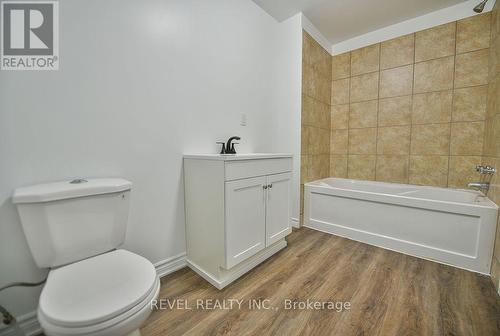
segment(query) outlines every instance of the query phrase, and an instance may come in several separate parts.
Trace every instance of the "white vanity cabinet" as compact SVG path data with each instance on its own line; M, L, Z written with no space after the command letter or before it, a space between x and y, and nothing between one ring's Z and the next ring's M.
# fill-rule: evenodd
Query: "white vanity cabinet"
M219 289L224 287L287 245L284 238L291 232L290 209L291 182L292 176L292 156L285 154L252 154L248 155L185 155L184 160L184 169L187 253L188 265L196 272Z

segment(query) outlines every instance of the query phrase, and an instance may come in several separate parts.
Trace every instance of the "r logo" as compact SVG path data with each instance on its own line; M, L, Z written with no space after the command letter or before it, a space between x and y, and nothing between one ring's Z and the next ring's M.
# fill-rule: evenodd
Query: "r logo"
M18 4L9 3L4 5L3 9L4 49L4 55L52 55L53 51L53 4L26 4L22 3Z
M58 21L57 1L1 1L1 16L2 40L1 47L3 60L2 61L2 69L17 70L35 70L39 69L48 70L53 70L57 69L58 49ZM25 57L27 56L39 56L37 57Z

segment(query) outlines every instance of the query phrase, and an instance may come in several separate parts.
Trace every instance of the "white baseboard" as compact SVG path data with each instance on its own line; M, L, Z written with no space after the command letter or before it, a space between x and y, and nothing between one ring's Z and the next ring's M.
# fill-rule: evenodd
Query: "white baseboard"
M160 278L164 276L172 273L178 270L187 266L186 258L186 254L185 252L178 255L158 262L154 264L155 267L158 275Z
M42 330L36 316L36 311L23 315L17 318L17 324L22 331L23 331L26 336L31 336L40 335L42 332ZM6 326L2 325L2 329L0 329L0 336L19 336L16 330L11 326Z
M164 276L174 272L182 268L187 266L186 257L186 253L181 253L181 254L158 262L154 264L157 273L160 278ZM23 332L24 332L26 336L31 336L40 335L42 331L41 327L37 319L36 315L36 311L23 315L18 318L18 325ZM0 324L0 336L18 336L18 333L11 326L7 327Z
M291 217L293 218L290 219L291 226L294 228L300 228L300 223L298 218Z

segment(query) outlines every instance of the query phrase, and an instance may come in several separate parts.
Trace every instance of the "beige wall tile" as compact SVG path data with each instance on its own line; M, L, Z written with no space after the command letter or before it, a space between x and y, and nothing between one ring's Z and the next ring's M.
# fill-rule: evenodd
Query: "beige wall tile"
M446 24L422 31L416 33L415 40L415 61L419 62L452 55L455 53L455 42L456 22Z
M319 153L322 154L329 155L330 153L330 142L331 130L328 128L322 129L324 128L320 128L318 133L320 134L320 149Z
M357 49L351 52L351 76L354 76L371 72L378 71L379 69L380 43L374 45L368 46L363 48Z
M500 115L495 115L494 119L487 119L485 123L484 136L483 155L487 156L498 157L500 156Z
M349 85L350 79L348 78L346 79L335 80L332 82L331 101L331 105L333 105L344 104L349 103Z
M493 140L493 119L487 119L486 118L485 123L483 142L483 158L488 157L494 156L494 146L495 146L492 140Z
M374 180L375 176L376 156L374 155L348 155L348 177L352 179L369 180Z
M457 88L470 86L483 85L488 83L488 71L489 53L489 49L482 49L482 50L461 54L456 56L455 81L455 87Z
M329 104L322 102L318 101L314 101L314 117L313 119L314 123L313 125L317 127L328 129L330 128L330 120L331 108Z
M309 154L311 153L310 144L309 146L310 135L312 131L314 128L310 126L302 125L301 130L301 154Z
M463 187L470 180L476 178L473 168L476 164L487 159L500 168L500 38L494 38L500 29L500 21L491 25L493 39L490 46L488 13L451 23L332 57L308 35L304 37L303 77L301 182L332 176L402 183L457 187ZM497 189L493 183L490 197L500 199L500 174Z
M363 129L349 129L349 154L376 154L376 148L377 128L365 128Z
M320 75L319 71L316 70L311 66L304 64L303 66L302 93L308 96L316 99L324 103L328 104L330 103L331 89L331 81L326 77Z
M495 157L500 157L500 116L498 113L492 120L492 135L494 144L493 148L493 152Z
M311 65L313 64L313 57L314 41L311 36L304 31L303 30L302 38L303 36L302 51L302 60L304 64Z
M328 82L332 81L332 76L331 69L332 71L331 62L331 55L323 49L321 51L322 55L320 60L312 66L317 71L318 75L319 76L324 80Z
M339 55L333 56L332 59L332 80L341 79L350 77L350 52Z
M330 154L330 130L328 129L317 128L313 128L310 134L309 142L310 150L310 154L316 154L314 155L323 154Z
M380 181L396 183L408 183L408 175L409 155L377 155L376 172L376 180Z
M436 124L416 125L412 126L411 137L411 155L449 155L450 127L450 123L447 124Z
M310 175L310 181L328 177L330 172L329 163L330 159L330 155L326 155L323 154L319 155L312 155L311 158L311 164L309 169Z
M331 79L331 63L331 57L329 53L305 31L303 31L303 59L302 57L304 63L313 67L323 74Z
M451 120L452 102L452 92L450 89L449 91L433 92L413 95L412 123L416 124L435 123L449 122Z
M424 185L445 187L447 186L448 164L449 156L414 156L410 156L409 179L410 184Z
M330 104L331 100L331 91L332 83L330 79L330 77L316 77L316 81L315 85L316 87L315 91L316 93L314 97L318 100L326 104ZM330 69L329 66L328 69Z
M331 155L330 158L330 176L335 177L343 178L347 178L347 155Z
M492 79L496 76L496 74L500 72L500 37L491 40L490 53L489 75L489 78Z
M454 57L453 55L449 57L437 59L415 64L414 92L418 93L447 90L453 87Z
M377 142L377 154L394 155L408 155L410 150L410 134L411 126L393 126L391 127L381 127L378 129Z
M489 47L490 39L490 27L491 17L490 13L486 13L474 16L457 21L457 40L456 45L457 53L462 53L481 49Z
M383 126L408 125L411 124L411 110L412 98L409 94L408 96L380 99L379 103L378 122L378 126Z
M409 65L401 67L385 70L383 70L380 75L380 97L382 98L399 96L408 95L412 93L413 81L413 65Z
M301 182L299 183L305 183L309 182L309 177L310 155L301 155L301 169L300 173L301 177L300 176Z
M489 79L490 83L494 80L498 73L500 73L500 38L496 38L498 39L492 40L491 46L489 49L490 56L489 57Z
M331 106L331 128L332 130L339 129L347 129L348 127L349 111L349 104L346 104L342 105L335 105Z
M482 155L484 128L484 122L458 122L456 123L452 123L451 130L451 142L450 151L451 155Z
M385 69L397 67L410 64L413 64L414 58L414 34L410 34L389 40L381 43L381 50L380 63L381 69Z
M455 188L466 188L468 183L471 182L479 181L480 176L475 170L475 166L481 164L481 156L450 156L449 168L448 187Z
M315 84L314 76L314 72L313 67L303 62L302 71L302 93L309 96L313 97L314 95L314 82Z
M347 154L348 150L348 130L332 130L330 138L330 153L333 154Z
M376 99L378 98L379 80L379 72L375 72L354 77L351 77L350 94L350 102L356 102Z
M302 125L312 125L313 123L313 111L314 107L313 106L314 102L313 99L306 95L302 94L301 116Z
M377 127L378 100L372 100L368 101L350 104L349 121L349 128L358 128Z
M489 80L487 101L486 112L485 118L487 119L491 118L500 111L500 75L496 79Z
M478 86L466 88L455 89L453 95L453 104L452 121L475 121L484 120L486 116L486 111L488 91L488 86Z
M330 120L330 108L328 104L325 104L315 99L305 95L302 95L302 124L317 127L325 128L329 128Z

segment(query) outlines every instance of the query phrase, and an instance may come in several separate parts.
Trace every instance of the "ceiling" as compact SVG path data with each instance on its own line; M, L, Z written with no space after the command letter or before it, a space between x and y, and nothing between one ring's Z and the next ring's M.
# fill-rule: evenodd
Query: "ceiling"
M300 12L304 14L323 35L333 44L394 24L463 2L465 0L252 0L280 22Z

